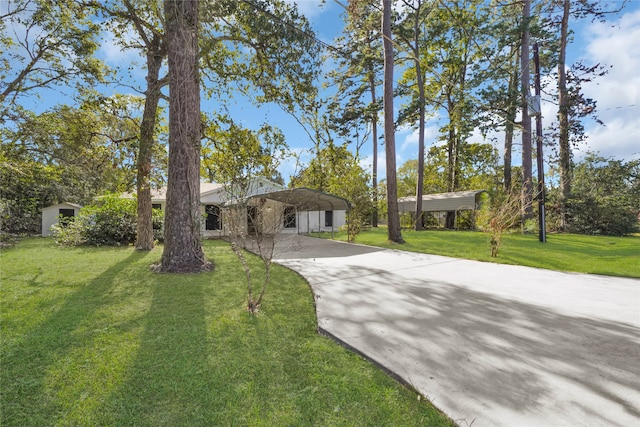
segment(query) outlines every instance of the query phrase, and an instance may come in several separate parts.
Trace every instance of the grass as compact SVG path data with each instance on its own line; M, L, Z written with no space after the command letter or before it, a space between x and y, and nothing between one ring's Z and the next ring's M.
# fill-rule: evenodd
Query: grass
M205 241L205 253L216 262L215 271L196 275L154 274L148 268L160 258L161 247L147 254L128 248L56 248L49 239L32 238L0 253L1 401L1 426L81 425L206 426L398 426L453 425L446 417L407 388L400 385L364 359L316 333L314 302L309 286L297 274L276 265L261 313L251 317L244 308L246 296L239 262L224 242ZM255 257L250 259L259 276Z
M615 237L605 236L591 236L568 234L548 234L546 243L539 242L537 235L516 233L505 235L498 258L491 258L488 233L467 231L433 230L420 231L403 230L402 235L406 243L398 244L387 241L387 228L378 228L362 232L356 238L356 243L387 248L491 262L529 266L564 271L640 278L640 236ZM346 233L335 233L335 239L347 241ZM330 238L330 233L323 233L321 237Z

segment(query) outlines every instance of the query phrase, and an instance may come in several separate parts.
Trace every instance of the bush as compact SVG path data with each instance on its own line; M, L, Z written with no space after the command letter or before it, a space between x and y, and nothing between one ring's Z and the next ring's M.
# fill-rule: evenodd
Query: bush
M113 246L128 245L135 242L137 225L137 208L136 201L132 199L124 199L114 195L107 195L94 204L88 205L81 209L75 219L65 224L61 223L53 227L53 237L57 244L72 246L84 244L98 246L106 245ZM153 209L154 234L159 240L162 236L162 211Z
M636 233L639 229L638 214L640 210L640 160L633 160L627 162L604 158L591 154L586 157L584 161L575 167L572 194L567 203L568 231L583 234L622 235Z
M35 200L29 199L19 201L0 198L0 230L4 233L8 233L14 235L23 235L36 234L40 231L41 223L41 216L39 212L39 207Z

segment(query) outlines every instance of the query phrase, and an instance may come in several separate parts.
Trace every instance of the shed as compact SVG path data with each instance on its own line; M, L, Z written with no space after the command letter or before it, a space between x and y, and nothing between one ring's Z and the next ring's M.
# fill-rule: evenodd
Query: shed
M77 204L66 202L47 207L42 209L42 236L47 236L51 235L51 227L59 223L60 217L67 218L71 218L77 216L78 213L82 206Z
M479 208L479 195L487 190L471 190L467 191L431 194L423 196L422 211L427 212L462 211L460 210L475 210ZM416 196L398 198L398 208L400 213L409 212L415 212Z

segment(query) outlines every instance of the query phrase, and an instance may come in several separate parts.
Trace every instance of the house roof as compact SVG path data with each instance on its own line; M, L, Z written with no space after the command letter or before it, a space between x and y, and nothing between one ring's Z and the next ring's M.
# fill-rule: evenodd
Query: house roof
M463 210L472 210L476 209L476 196L481 193L487 190L471 190L467 191L454 192L430 194L422 196L423 203L422 208L422 212L452 211ZM416 195L407 197L398 198L398 207L400 212L415 212Z
M317 190L303 187L278 191L257 195L252 197L259 197L274 200L286 204L295 206L298 211L344 210L347 210L351 207L349 201L343 198Z
M206 183L200 182L200 196L206 195L217 192L223 188L223 184L213 183ZM152 201L156 202L165 201L166 197L167 187L160 188L151 190L151 195ZM136 193L127 192L122 195L123 198L134 198Z

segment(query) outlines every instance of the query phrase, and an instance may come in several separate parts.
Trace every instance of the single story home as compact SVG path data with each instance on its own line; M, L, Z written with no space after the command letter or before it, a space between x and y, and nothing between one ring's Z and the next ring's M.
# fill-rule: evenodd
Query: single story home
M60 221L60 219L71 218L75 217L83 206L76 204L66 202L43 208L42 213L42 236L48 236L52 234L51 229L52 225L57 225Z
M261 231L269 234L278 233L291 233L304 234L312 232L329 232L336 231L346 224L346 214L349 208L349 202L339 197L307 188L289 189L282 185L260 177L252 180L242 195L219 183L200 183L200 198L202 218L201 233L203 237L219 237L228 235L232 232L252 232ZM152 207L159 209L166 209L166 187L152 191ZM124 197L134 197L134 194L125 194Z

